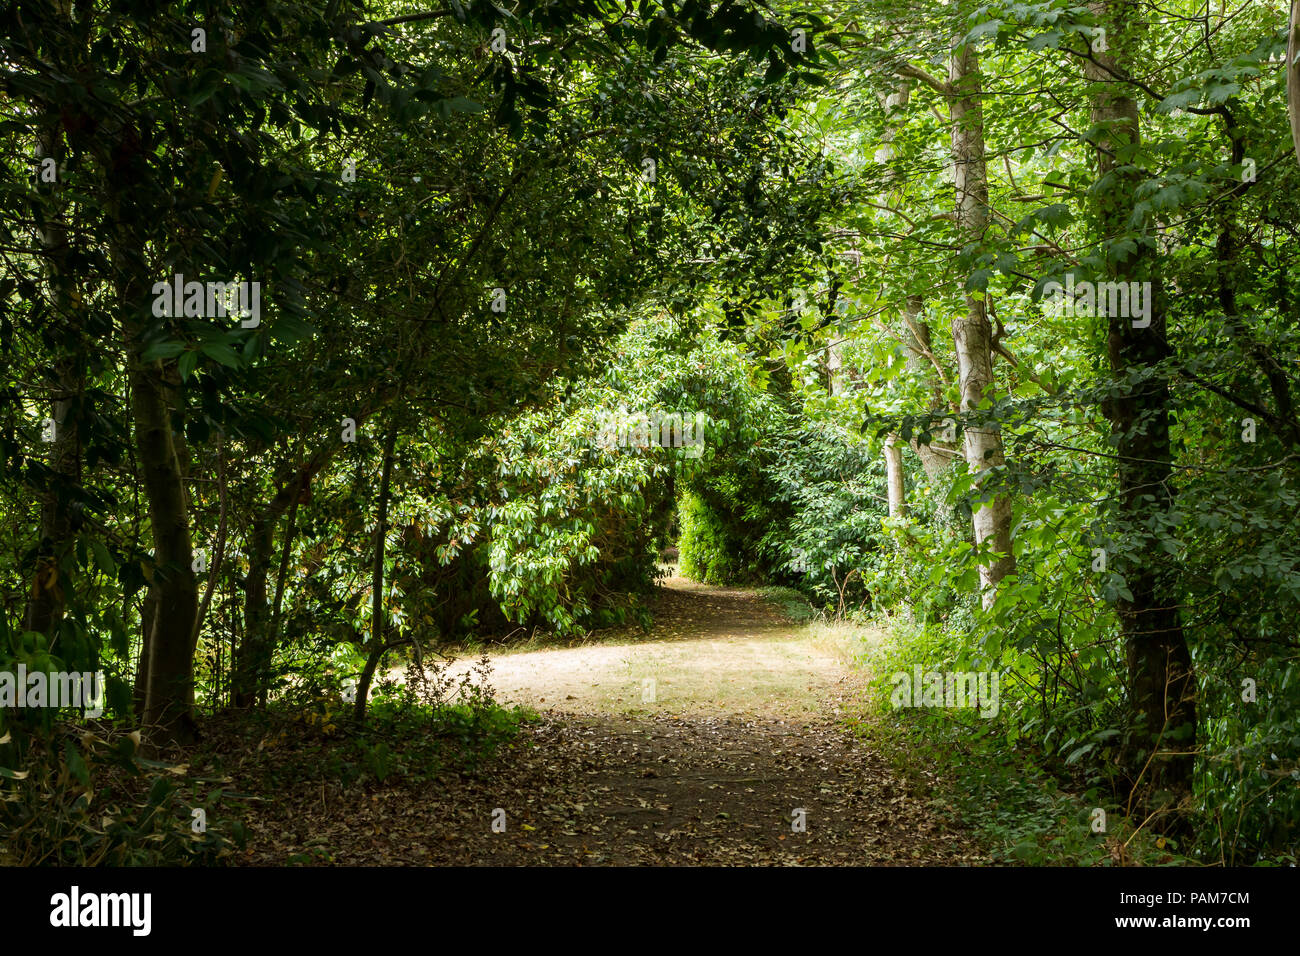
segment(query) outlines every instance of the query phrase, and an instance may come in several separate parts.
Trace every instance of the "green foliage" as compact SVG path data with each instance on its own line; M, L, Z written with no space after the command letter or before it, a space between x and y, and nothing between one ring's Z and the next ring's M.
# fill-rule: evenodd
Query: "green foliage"
M803 593L796 589L782 586L771 586L760 589L759 593L767 600L778 605L786 617L792 622L798 624L806 623L814 619L816 615L814 610Z
M397 651L416 661L445 647L643 622L660 550L676 536L684 573L707 582L790 585L836 616L874 615L907 638L910 660L939 668L996 667L1007 695L996 721L920 723L988 773L966 778L1028 819L1063 819L1060 842L1000 811L988 826L1025 861L1109 859L1052 781L1104 806L1127 784L1123 755L1139 734L1128 663L1141 602L1175 614L1195 665L1199 735L1187 858L1228 864L1293 860L1300 817L1300 684L1295 669L1300 598L1298 362L1300 180L1286 116L1284 3L1262 0L1215 12L1202 3L1130 4L1108 39L1122 62L1111 89L1130 97L1140 130L1106 171L1087 61L1108 11L1062 0L857 0L799 20L815 43L796 51L785 19L761 4L559 1L511 10L469 0L414 16L390 4L197 2L180 11L116 0L103 5L21 4L0 8L0 226L5 246L0 293L0 668L106 672L106 716L83 745L68 713L7 714L0 777L12 855L25 862L205 861L223 858L234 830L186 837L183 793L117 747L137 718L132 690L158 619L172 625L175 710L214 713L231 703L286 709L329 738L342 677ZM330 772L385 781L460 753L472 762L508 739L521 718L484 700L412 700L380 679L373 736L331 755ZM958 37L979 53L989 221L974 234L955 211L948 59ZM1158 307L1146 338L1114 317L1057 313L1042 301L1048 282L1126 273L1152 281ZM262 284L261 322L152 308L152 287L171 276ZM985 608L972 520L992 494L1010 499L1015 569ZM700 446L601 445L606 424L665 412L703 423ZM964 396L954 321L987 314L995 346L987 395ZM901 452L906 512L887 518L884 442ZM964 462L964 441L996 430L1006 464ZM159 594L179 581L185 598L155 618ZM1134 489L1123 477L1156 462L1162 476ZM210 25L202 53L187 41L194 18ZM1019 789L1010 780L1029 762L1042 771ZM484 43L497 24L508 24L506 47ZM428 754L396 741L424 734Z
M842 614L847 606L854 607L872 603L868 580L874 568L879 567L882 507L880 502L881 462L867 443L830 422L809 421L780 435L768 472L776 488L775 498L784 506L782 520L774 522L762 541L772 566L813 595L818 602Z
M0 744L0 863L24 866L153 866L206 865L219 862L246 842L246 833L240 820L221 818L231 802L243 796L229 791L222 780L189 776L187 767L143 759L138 753L138 735L83 731L60 725L54 733L16 738L5 732Z
M963 641L941 627L899 628L892 640L866 654L866 663L874 675L869 701L854 724L895 763L898 771L929 787L937 777L940 791L933 804L957 824L973 827L998 863L1039 866L1164 865L1195 862L1180 851L1179 842L1142 831L1142 819L1129 819L1106 785L1099 785L1077 760L1062 760L1026 739L1024 710L1040 703L1016 675L989 657L971 653ZM913 674L917 665L925 672L1000 670L998 714L988 719L975 709L892 706L895 673ZM1105 831L1093 828L1098 810L1105 812ZM1061 721L1061 707L1041 710ZM928 776L919 780L922 767Z
M680 536L678 540L681 572L686 576L706 583L719 584L730 583L741 578L742 573L732 555L740 549L741 543L730 537L722 518L701 499L690 492L684 492L679 505Z

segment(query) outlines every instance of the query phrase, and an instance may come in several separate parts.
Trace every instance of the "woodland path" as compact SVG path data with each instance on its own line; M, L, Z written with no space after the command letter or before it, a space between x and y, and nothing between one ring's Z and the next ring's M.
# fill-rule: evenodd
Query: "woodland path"
M749 590L708 587L673 576L655 597L655 627L649 634L627 633L628 642L495 655L491 683L499 700L534 706L544 718L523 730L527 743L475 779L462 779L438 797L446 809L432 825L418 860L446 864L765 864L790 865L953 864L976 862L965 834L948 828L929 807L929 795L900 781L845 720L859 698L863 676L852 668L853 647L828 629L792 624L775 606ZM487 821L496 807L506 810L506 832L493 834ZM806 811L806 833L791 830L796 807Z
M653 596L654 628L599 632L593 642L580 647L494 652L489 682L499 702L531 706L541 718L523 725L516 739L472 772L445 773L415 786L399 781L343 790L304 781L279 797L254 826L266 840L245 862L281 864L288 859L350 865L953 865L986 863L966 831L954 829L934 807L930 771L919 767L904 781L871 746L870 723L857 722L865 675L852 666L856 648L843 630L790 622L777 606L750 590L709 587L672 576ZM806 831L792 829L794 810L805 811ZM504 832L492 832L496 809L504 810ZM451 668L451 675L470 669L467 659Z

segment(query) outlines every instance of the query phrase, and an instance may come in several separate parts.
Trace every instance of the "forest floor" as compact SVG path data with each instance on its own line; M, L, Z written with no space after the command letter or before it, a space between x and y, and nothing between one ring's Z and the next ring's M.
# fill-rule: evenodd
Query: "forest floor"
M987 863L971 831L955 829L932 804L931 777L923 768L902 779L872 747L860 705L865 675L852 664L862 648L860 631L792 621L756 591L710 587L671 577L652 599L656 625L650 631L598 632L595 643L570 648L493 653L490 683L498 703L522 705L539 716L523 724L515 738L476 768L412 780L406 774L342 784L278 775L274 800L259 806L247 823L253 837L243 863L276 865L288 861L345 864L482 865L945 865ZM468 671L469 659L452 666L453 676Z

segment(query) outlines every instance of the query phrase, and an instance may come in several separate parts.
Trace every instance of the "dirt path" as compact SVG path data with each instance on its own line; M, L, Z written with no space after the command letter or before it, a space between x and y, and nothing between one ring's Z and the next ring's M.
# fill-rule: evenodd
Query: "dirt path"
M823 711L828 703L847 691L854 676L851 666L854 650L846 640L793 625L775 607L750 590L716 588L671 576L653 602L655 626L649 636L636 629L601 634L599 643L573 648L492 655L491 685L499 702L521 704L543 711L557 710L573 714L715 716L731 715L759 719L806 717ZM472 667L467 659L447 671L456 680Z
M909 788L892 774L867 741L847 728L842 711L860 697L861 677L850 665L854 650L845 638L827 629L792 624L753 592L706 587L671 578L657 599L656 628L648 638L630 633L624 643L495 655L491 682L500 701L527 704L542 711L542 720L525 728L518 746L478 774L440 782L419 841L387 840L376 825L374 853L386 862L474 865L603 864L952 864L980 861L963 833L946 828L928 807L927 794ZM351 826L368 826L364 807ZM504 832L493 832L493 819L504 824ZM375 807L376 821L388 811Z

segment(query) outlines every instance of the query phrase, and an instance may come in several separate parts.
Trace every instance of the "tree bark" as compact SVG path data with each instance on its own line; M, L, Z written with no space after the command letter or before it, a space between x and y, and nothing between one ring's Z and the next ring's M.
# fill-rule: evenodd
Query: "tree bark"
M165 383L158 363L143 363L138 359L137 329L128 334L132 356L129 370L135 438L148 505L155 554L154 587L157 605L146 645L147 671L143 720L145 732L154 746L193 743L197 733L192 711L194 628L198 607L197 583L192 568L193 557L184 482L174 443Z
M905 349L907 369L929 383L933 397L931 411L944 408L943 387L933 360L929 325L920 318L924 303L920 295L909 295L896 332ZM881 102L889 121L882 136L882 143L874 157L877 164L888 165L896 154L893 143L897 133L897 123L892 120L895 112L904 109L910 102L910 82L903 78ZM918 456L927 475L933 480L948 467L956 457L951 450L932 444L923 444L914 437L909 444ZM892 494L895 467L900 489L902 485L902 465L901 450L896 456L887 445L885 452L887 469ZM892 184L896 182L896 171L888 168L885 179ZM900 514L905 513L900 490ZM891 436L889 441L897 443L899 437ZM891 498L891 516L895 512Z
M305 477L301 475L295 483L297 491L289 507L281 551L281 562L279 567L271 612L270 623L267 633L265 663L270 665L275 648L278 646L279 629L288 572L297 525L296 518L303 494ZM264 682L258 686L258 698L260 706L265 706L267 699L267 688Z
M968 243L982 243L989 223L989 202L982 108L982 85L978 55L972 44L955 44L950 61L949 104L952 133L957 222ZM964 449L967 463L984 500L976 504L972 520L976 547L992 549L998 556L982 560L980 567L981 597L986 609L996 599L998 583L1015 568L1011 537L1011 497L989 487L993 481L991 472L1005 465L1000 427L996 424L978 424L972 421L964 428ZM992 329L982 295L966 293L966 313L954 318L952 329L958 362L961 411L975 417L981 404L993 395Z
M1162 291L1150 261L1156 244L1144 225L1134 253L1109 256L1111 279L1150 282L1151 325L1136 329L1128 316L1106 317L1107 350L1113 378L1122 383L1138 372L1137 384L1119 387L1104 408L1118 453L1120 522L1134 529L1135 540L1122 572L1132 599L1116 603L1125 642L1131 708L1136 728L1128 742L1126 757L1133 794L1149 811L1163 810L1191 791L1196 729L1196 682L1180 616L1175 569L1160 546L1160 534L1173 505L1168 382L1154 367L1170 355ZM1104 238L1130 234L1136 192L1142 176L1131 158L1141 139L1138 105L1123 81L1134 47L1133 33L1143 14L1134 0L1099 0L1092 8L1107 31L1107 51L1095 53L1085 66L1085 76L1092 84L1092 122L1100 134L1095 149L1099 175L1094 191L1098 228Z
M274 545L274 533L281 516L298 500L304 485L329 464L341 446L335 439L322 445L303 466L295 466L291 475L281 474L280 489L267 504L255 521L248 541L250 569L244 584L244 635L233 653L231 682L234 707L247 708L257 702L265 685L275 648L274 638L270 634L272 615L268 586ZM357 427L373 413L369 408L355 416ZM286 538L291 526L286 525Z
M269 623L268 582L275 526L283 509L276 506L281 495L277 495L254 524L248 542L250 567L244 586L244 635L233 655L232 672L232 702L236 708L249 708L257 702L259 689L263 684L270 657L266 632ZM286 494L283 507L289 505ZM291 486L296 490L296 482Z
M52 636L62 618L65 605L63 561L71 545L74 530L74 498L82 482L82 426L87 362L82 297L67 261L69 248L63 203L55 201L50 207L39 237L49 290L50 313L60 329L61 349L49 368L50 418L54 424L53 441L48 444L49 479L36 490L41 509L36 571L24 614L24 626L28 630ZM57 177L63 174L64 142L57 128L44 131L38 145L38 159L54 159ZM55 194L62 183L43 184L38 164L37 189Z
M158 598L155 589L152 585L147 588L141 609L141 647L137 662L133 696L133 710L137 720L143 720L147 695L149 667L148 668L150 641L157 615Z
M372 570L372 626L368 659L357 687L354 714L357 723L364 722L370 686L375 672L387 648L383 601L384 567L391 477L397 428L396 416L391 414L384 445L379 492L376 540Z
M890 518L900 518L906 516L906 505L902 453L897 440L894 436L890 436L885 443L884 450L887 472L888 513Z
M1288 113L1293 139L1293 145L1298 161L1300 161L1300 64L1296 63L1297 55L1300 55L1300 0L1292 0L1289 24L1286 70L1288 109Z
M934 356L929 325L920 317L923 307L922 297L910 295L903 313L899 334L907 354L906 362L908 369L928 382L932 397L930 412L935 413L947 411L944 395L944 384L933 360ZM933 480L946 471L959 456L954 447L946 443L932 441L924 444L914 437L909 444L917 455L927 476Z
M224 560L228 522L228 496L225 477L224 460L225 452L223 443L219 443L217 450L217 487L219 499L219 519L216 540L208 573L208 579L202 600L195 621L195 638L196 644L214 596L218 584L220 571Z
M114 229L111 245L113 281L126 355L133 434L154 548L154 561L149 580L156 603L152 624L147 629L143 646L144 692L142 727L148 750L193 743L198 737L193 712L194 640L198 601L185 480L177 435L173 429L174 384L179 381L174 361L169 369L163 362L142 359L143 340L151 323L150 270L139 231L153 213L139 206L127 183L147 178L148 149L137 130L125 126L102 161L119 176L110 180L104 196Z

